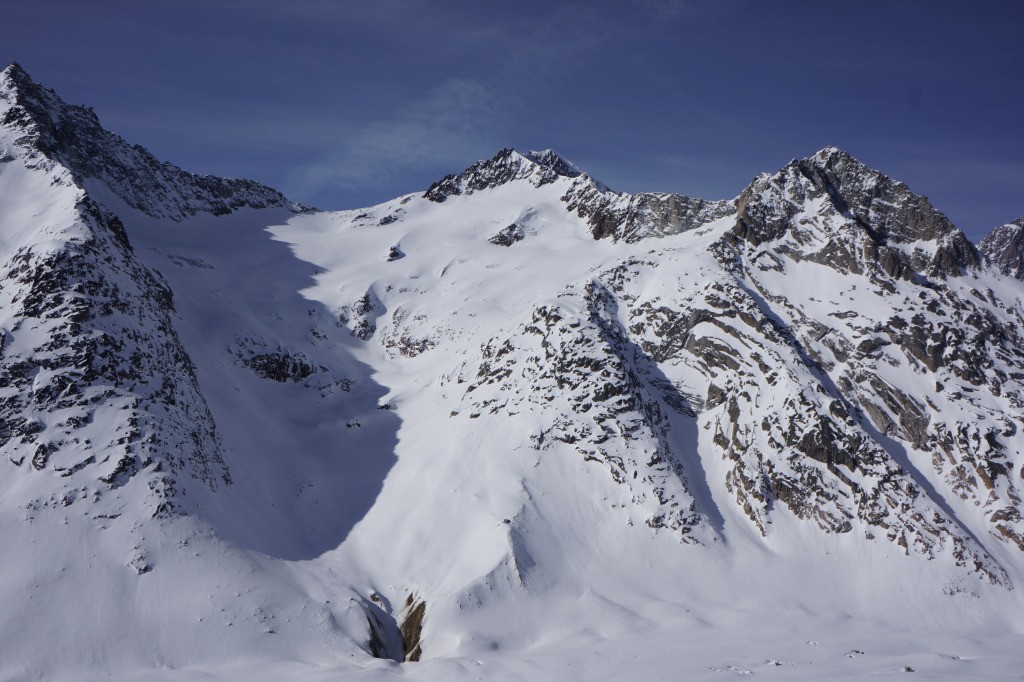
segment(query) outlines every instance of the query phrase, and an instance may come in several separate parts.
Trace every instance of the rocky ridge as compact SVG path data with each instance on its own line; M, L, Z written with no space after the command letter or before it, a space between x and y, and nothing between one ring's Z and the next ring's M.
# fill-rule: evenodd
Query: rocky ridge
M667 413L694 414L686 399L673 393L671 385L659 387L652 361L636 349L618 321L616 298L598 281L564 293L585 303L582 314L570 307L542 306L532 312L529 320L508 337L492 339L481 346L481 359L465 389L463 418L478 419L483 414L493 415L491 419L510 420L525 412L540 416L546 425L531 436L531 448L539 453L556 448L573 451L584 461L604 465L615 483L627 488L634 506L646 510L645 525L675 531L682 542L702 544L715 541L713 526L692 495L682 458L675 454L669 436L672 424ZM548 405L568 404L569 410L555 413Z
M666 494L665 471L688 490L684 453L667 446L665 407L696 419L727 466L723 484L759 532L768 535L774 510L779 506L831 533L858 532L868 539L885 538L908 551L938 557L949 549L959 565L1004 583L1007 576L968 519L971 505L985 514L988 537L1024 549L1020 451L1006 441L1020 434L1023 367L1020 306L970 285L980 271L983 255L928 200L836 148L826 148L775 173L761 175L732 202L704 202L676 195L616 195L578 172L567 176L509 149L435 185L425 197L433 201L443 185L469 194L524 180L537 188L560 181L566 208L590 223L593 237L633 243L727 222L732 228L706 246L721 270L693 276L684 265L667 296L652 296L649 280L666 254L628 261L560 294L578 300L586 316L541 307L512 334L485 343L476 381L467 388L471 417L487 412L515 415L530 395L540 408L554 400L541 385L548 381L569 396L574 416L549 414L544 438L570 445L586 460L603 461L615 481L634 487L645 480L667 513L652 513L650 526L671 518L674 530L708 527L708 514L690 497L681 502ZM786 276L805 282L825 278L849 284L850 309L822 311L811 291L779 291ZM645 434L641 441L653 448L645 469L639 443L610 455L609 433ZM910 368L924 378L912 386L901 386L889 369ZM544 337L543 350L519 359L532 330ZM598 299L622 321L606 326L592 304ZM609 432L607 425L624 414L632 421ZM553 332L580 337L552 344ZM620 402L611 410L598 408L610 398ZM546 356L552 368L532 365Z
M440 203L452 196L465 195L524 179L535 187L541 187L562 178L573 180L561 198L569 210L587 221L595 238L634 243L647 237L668 236L692 229L702 224L735 212L734 202L704 200L671 193L638 193L632 195L611 190L553 151L520 153L512 149L504 149L491 159L477 162L461 173L449 175L432 185L423 196L432 201Z
M1016 220L996 228L983 238L977 247L1001 273L1024 281L1024 216Z
M991 290L981 291L973 284L982 261L968 240L924 199L910 195L906 187L872 171L838 150L826 149L808 161L793 163L777 175L761 179L741 195L737 224L724 241L719 255L725 265L735 267L750 291L788 331L804 362L824 381L822 395L841 401L840 414L851 414L879 447L900 460L903 471L932 469L921 482L941 506L951 509L962 499L984 509L992 536L1024 548L1021 513L1019 449L1003 441L1019 434L1023 388L1020 301L1000 301ZM778 291L778 281L805 259L843 274L863 275L870 284L869 290L847 298L858 303L847 311L831 311L832 321L808 313L814 297ZM889 368L907 367L929 379L901 387ZM933 485L931 476L940 477L944 485ZM818 441L831 447L828 436ZM1002 405L994 413L987 405Z
M289 207L293 205L279 192L256 182L189 173L169 163L159 161L143 147L130 144L102 127L96 115L90 108L66 104L55 93L32 81L31 77L17 64L12 64L0 74L1 124L8 133L9 146L23 150L30 163L59 164L68 170L79 185L87 179L101 181L129 206L155 218L166 218L176 221L201 213L224 215L243 208ZM297 205L295 210L309 210Z
M825 148L809 159L795 160L777 174L759 176L737 199L737 221L733 235L754 247L766 242L775 242L773 253L815 259L838 270L859 274L880 269L891 278L956 276L980 264L979 254L969 240L923 197L914 195L907 186L865 166L837 148ZM814 226L816 218L832 228L825 232L804 227ZM879 268L866 267L870 262Z
M6 150L0 169L7 184L30 196L49 186L53 196L44 198L45 213L28 216L24 213L5 214L4 268L0 294L3 341L0 349L0 450L9 466L17 467L18 492L21 504L30 516L45 507L67 507L78 501L100 502L92 511L106 519L127 509L120 493L125 486L148 490L146 508L131 510L136 514L164 516L180 509L191 486L213 491L230 484L217 429L197 382L196 371L175 330L173 294L163 278L139 262L121 220L82 189L84 179L98 177L116 183L121 175L132 178L119 186L127 201L135 191L141 199L149 182L161 182L173 174L178 190L189 177L199 183L188 192L194 200L216 184L155 163L147 153L132 151L133 157L168 175L150 176L111 161L129 149L124 142L101 129L90 111L65 105L33 82L15 64L0 74L0 146ZM167 207L160 215L186 210L184 203L163 204L174 190L166 189L145 199ZM203 207L214 212L227 205L213 202ZM194 201L187 210L201 210Z

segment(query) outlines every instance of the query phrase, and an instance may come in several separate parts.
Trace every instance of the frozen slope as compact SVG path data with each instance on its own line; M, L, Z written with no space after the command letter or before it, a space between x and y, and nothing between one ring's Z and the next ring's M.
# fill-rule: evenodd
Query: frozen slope
M708 202L679 195L617 195L553 153L504 151L417 194L363 210L331 213L300 210L258 184L196 176L159 164L9 69L5 72L0 215L8 277L3 281L6 474L0 481L0 541L19 550L0 557L0 678L151 679L594 679L708 677L746 673L808 679L917 671L953 677L1012 676L1020 666L1021 541L1021 284L987 267L957 229L903 186L831 149L756 180L735 202ZM64 141L86 139L109 148L101 171L83 164ZM111 339L109 352L78 357L74 350L91 339ZM129 179L143 177L161 185L157 194Z

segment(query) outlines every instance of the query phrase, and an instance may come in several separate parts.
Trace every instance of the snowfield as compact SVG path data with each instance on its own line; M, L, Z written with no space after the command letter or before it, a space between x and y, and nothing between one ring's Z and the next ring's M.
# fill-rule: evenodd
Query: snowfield
M737 675L816 680L898 675L956 679L1018 678L1024 659L1024 478L1024 283L992 264L1013 260L975 249L926 199L831 147L756 180L733 202L707 202L679 195L618 195L553 153L504 151L418 193L358 211L321 212L295 205L257 183L190 175L103 130L90 111L65 104L14 65L0 73L0 455L0 680L365 680L722 679Z

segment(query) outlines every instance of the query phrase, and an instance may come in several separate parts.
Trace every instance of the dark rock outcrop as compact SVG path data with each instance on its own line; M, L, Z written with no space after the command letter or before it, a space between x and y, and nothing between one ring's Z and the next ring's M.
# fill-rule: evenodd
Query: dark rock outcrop
M476 162L461 173L449 175L430 186L423 196L432 201L440 203L453 196L469 194L486 189L493 188L518 180L528 180L533 186L538 187L551 183L561 177L577 177L582 173L570 163L551 150L522 154L511 148L505 148L498 152L493 158Z
M503 149L492 159L477 162L461 173L447 176L430 187L423 197L439 203L452 196L467 194L517 181L526 181L537 188L565 179L571 183L561 199L570 210L588 221L595 239L609 238L633 243L645 238L662 237L686 231L735 212L733 201L711 201L668 193L642 193L631 195L612 191L551 150L523 154L511 149Z
M734 241L754 247L777 241L789 253L829 264L844 272L861 272L872 266L890 278L911 279L915 276L934 277L958 276L966 269L980 266L980 257L976 249L958 229L924 197L914 195L906 185L869 168L841 150L827 147L808 159L793 161L776 174L759 176L738 197L736 224L732 233ZM800 249L821 242L813 251Z
M0 285L0 299L15 321L5 335L10 342L0 355L0 385L5 388L0 404L0 449L12 463L20 465L26 448L34 448L32 466L44 475L48 469L68 481L60 486L82 486L90 478L111 489L118 488L145 470L155 509L164 514L177 507L179 482L194 480L211 489L230 483L215 423L198 385L195 366L181 344L171 320L173 309L171 292L161 280L137 261L116 218L87 199L79 207L81 221L89 226L90 238L51 248L23 247L10 260ZM100 439L114 417L114 440Z
M524 228L517 223L512 223L487 239L490 243L499 246L510 247L515 243L523 240L526 235Z
M1024 280L1024 216L1014 221L996 228L983 238L977 249L1003 274L1019 279Z
M712 201L688 197L680 194L639 193L632 195L617 194L592 183L576 183L562 199L566 202L567 208L588 221L595 239L610 238L614 241L633 243L649 237L662 237L687 231L736 212L732 201Z

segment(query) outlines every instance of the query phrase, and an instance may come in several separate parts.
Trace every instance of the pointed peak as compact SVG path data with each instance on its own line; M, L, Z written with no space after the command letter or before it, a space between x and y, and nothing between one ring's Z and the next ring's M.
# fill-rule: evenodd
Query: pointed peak
M818 176L822 182L834 183L838 186L849 184L880 183L891 185L894 190L910 193L910 189L902 182L892 178L881 171L866 164L843 149L831 145L819 150L809 157L794 160L774 175L782 175L796 171L807 176Z
M845 160L856 160L853 156L844 150L834 146L826 146L814 154L813 157L822 160L838 159Z
M1019 231L1024 231L1024 216L1023 216L993 228L983 240L983 242L988 239L993 235L1000 233L1015 233Z
M755 246L807 230L793 218L806 210L833 218L818 224L816 229L828 230L836 243L849 242L851 235L868 238L874 245L875 261L888 275L901 278L917 276L955 276L981 263L975 248L947 217L933 207L927 197L914 194L907 185L867 166L839 148L825 147L809 158L794 160L772 176L758 176L737 199L738 217L734 235ZM931 255L912 246L920 242L936 243ZM845 261L853 262L861 256L850 255ZM848 230L841 235L835 230Z
M576 177L583 175L583 171L573 163L562 156L552 149L549 148L541 151L532 150L522 156L539 165L549 168L559 175L567 177Z
M466 194L506 184L513 181L525 180L538 187L554 182L561 178L577 178L585 175L581 170L552 150L532 151L524 154L512 148L503 148L490 159L478 161L459 174L451 174L434 183L423 196L428 199L437 202L443 202L450 196Z
M893 180L881 172L866 165L844 150L834 146L826 146L808 157L795 158L775 172L764 172L755 177L739 197L744 202L773 186L778 189L792 182L808 182L820 188L828 186L838 190L844 186L883 183L909 193L909 189L903 183Z
M810 157L800 160L794 160L794 163L814 166L820 168L829 170L834 169L840 170L853 169L857 172L868 172L880 174L879 172L872 169L845 150L834 146L828 146L819 150Z
M12 62L0 72L0 78L7 79L26 79L31 80L28 74L18 62Z
M582 170L552 149L547 149L539 151L533 150L526 152L521 152L515 148L507 147L501 149L491 158L475 162L465 172L485 166L495 167L500 166L532 164L553 171L559 175L570 177L576 177L583 174Z
M977 248L1000 272L1018 279L1024 280L1024 216L995 228L980 241Z
M91 107L67 104L51 89L33 81L20 65L13 63L0 72L0 104L6 105L0 123L0 138L10 139L11 145L29 158L42 155L66 168L78 183L93 179L103 182L129 206L153 217L181 220L201 212L223 215L242 207L260 208L289 206L286 198L275 190L255 182L192 174L170 164L160 162L142 147L131 145L117 135L104 129ZM168 192L161 186L168 182L176 191Z
M906 187L901 183L891 179L883 173L868 166L843 149L833 146L827 146L807 157L795 158L775 172L767 172L759 174L744 191L744 195L758 191L766 186L783 184L798 176L819 177L821 181L843 183L852 180L859 182L885 180Z
M41 84L33 80L29 73L17 62L12 62L0 72L0 91L10 92L21 98L30 97L35 100L50 99L60 102L53 91L46 88Z
M27 129L35 126L37 133L50 128L55 120L64 117L88 119L90 123L99 124L91 108L71 105L62 100L53 89L33 80L29 73L18 62L13 62L0 72L0 98L21 108L21 116L16 117L21 127Z
M42 86L35 84L29 74L16 62L12 62L0 72L0 93L11 93L16 97L20 94L24 94L26 90L36 90Z

